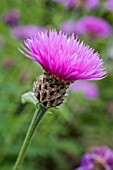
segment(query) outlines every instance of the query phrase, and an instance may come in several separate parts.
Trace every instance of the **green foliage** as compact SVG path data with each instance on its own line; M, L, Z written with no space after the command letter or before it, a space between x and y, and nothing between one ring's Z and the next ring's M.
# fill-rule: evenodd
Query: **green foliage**
M107 145L113 148L113 55L111 59L109 55L108 47L112 46L113 35L107 39L96 39L95 41L91 41L88 36L85 36L81 38L83 40L97 50L98 50L104 60L108 70L108 77L100 82L95 82L98 84L100 91L100 97L96 100L87 100L82 94L70 92L67 102L58 109L51 109L45 116L38 130L34 136L31 144L28 150L22 170L70 170L77 166L80 160L81 155L92 147L94 146ZM11 35L11 29L0 20L0 35L2 35L4 39L4 43L0 47L1 64L0 71L0 170L8 170L12 168L22 144L29 125L35 110L34 106L26 103L24 104L21 103L21 95L26 92L32 90L33 83L38 76L43 72L39 65L33 62L21 55L17 48L20 47L21 40L14 39ZM78 11L67 11L63 5L47 0L7 0L0 2L0 11L1 17L8 10L12 8L18 8L21 12L21 24L34 24L48 28L54 28L59 30L62 22L68 19L77 19L86 15L96 15L105 18L113 25L112 19L113 15L111 12L106 16L106 11L101 8L95 11L89 11L85 10L80 12Z

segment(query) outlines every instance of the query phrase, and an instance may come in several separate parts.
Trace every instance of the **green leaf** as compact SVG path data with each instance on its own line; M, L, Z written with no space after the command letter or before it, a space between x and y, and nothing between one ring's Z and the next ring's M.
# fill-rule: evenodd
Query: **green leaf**
M36 108L40 107L39 106L37 98L34 96L33 92L26 92L28 93L24 93L21 97L21 101L23 104L27 103L31 103L35 105Z

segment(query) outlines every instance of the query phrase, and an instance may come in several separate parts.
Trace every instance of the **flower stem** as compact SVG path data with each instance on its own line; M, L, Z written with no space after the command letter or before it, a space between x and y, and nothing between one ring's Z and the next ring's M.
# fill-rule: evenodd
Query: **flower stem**
M40 109L36 109L35 113L32 120L27 133L23 144L17 159L14 167L13 170L19 170L25 155L27 149L29 145L33 135L35 131L39 124L39 123L47 110L47 108L46 108L42 105L40 103L39 108Z

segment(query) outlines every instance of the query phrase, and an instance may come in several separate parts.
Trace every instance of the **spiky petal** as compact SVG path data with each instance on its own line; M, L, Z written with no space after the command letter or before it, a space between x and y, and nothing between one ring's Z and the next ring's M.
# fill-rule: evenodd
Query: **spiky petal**
M67 35L61 31L58 34L56 30L51 30L53 31L47 31L39 33L39 31L35 37L34 37L25 41L24 42L27 47L27 48L22 45L22 49L23 48L25 52L24 52L20 50L22 54L23 54L27 57L37 62L42 66L45 71L58 78L65 81L70 82L77 80L99 80L104 78L106 74L106 70L102 68L103 64L104 64L102 59L100 59L99 54L87 45L86 45L82 42L81 42L77 39L78 38L74 39L74 34L73 34L69 37L67 37Z

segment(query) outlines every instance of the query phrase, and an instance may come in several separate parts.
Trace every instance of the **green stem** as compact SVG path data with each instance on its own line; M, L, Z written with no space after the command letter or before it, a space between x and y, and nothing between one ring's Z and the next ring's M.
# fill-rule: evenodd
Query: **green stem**
M36 109L36 111L34 115L30 125L27 133L23 144L19 154L17 160L13 169L14 170L19 170L25 155L27 149L29 145L33 135L35 131L38 126L40 121L44 115L47 110L47 108L46 108L42 105L40 103L39 108L40 109Z

